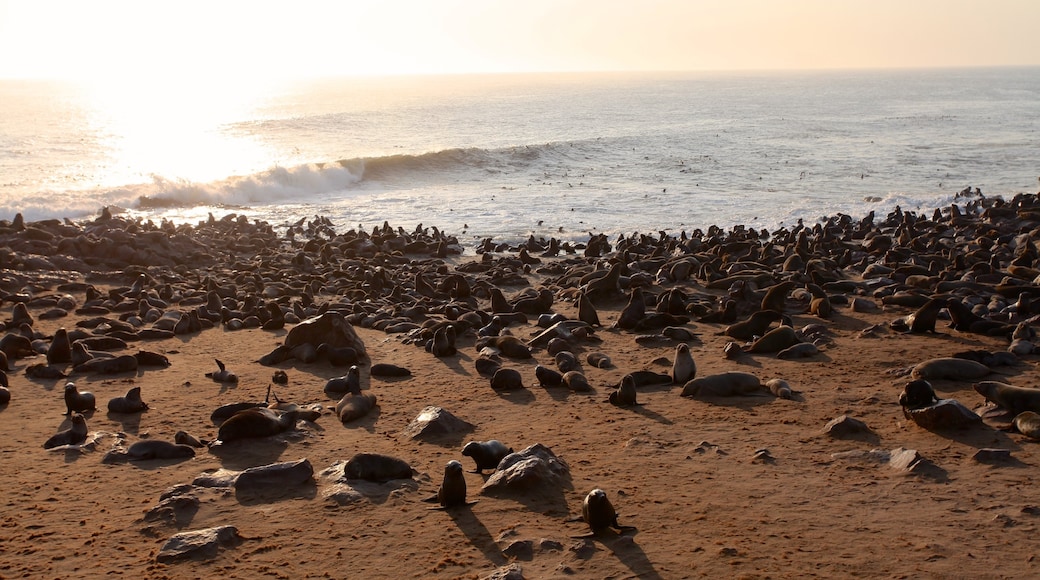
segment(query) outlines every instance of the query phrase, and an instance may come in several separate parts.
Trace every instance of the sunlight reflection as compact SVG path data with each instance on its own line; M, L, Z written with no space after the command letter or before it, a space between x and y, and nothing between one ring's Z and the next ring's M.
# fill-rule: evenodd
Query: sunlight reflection
M139 83L135 78L117 82L107 80L86 86L92 106L92 120L99 144L106 152L109 163L99 185L112 187L130 183L150 182L155 177L192 182L208 182L236 174L246 175L271 167L276 161L273 150L247 130L236 129L235 124L246 120L255 121L263 100L254 95L271 95L270 88L251 85L213 82L201 83Z

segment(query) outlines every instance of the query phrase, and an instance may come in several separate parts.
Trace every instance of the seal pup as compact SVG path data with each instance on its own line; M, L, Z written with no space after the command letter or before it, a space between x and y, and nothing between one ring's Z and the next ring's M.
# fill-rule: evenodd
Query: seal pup
M672 383L677 384L684 384L696 377L696 366L688 345L684 343L678 343L675 349L675 355L671 371Z
M49 449L61 446L79 444L84 442L88 431L86 421L82 414L78 413L72 413L70 419L72 424L70 428L60 431L48 439L43 445L44 449Z
M632 526L622 526L617 523L618 514L603 489L596 488L589 492L583 500L581 520L587 524L591 531L585 534L571 537L579 539L593 537L606 530L613 529L620 533L637 530Z
M445 509L463 506L471 506L478 501L466 501L467 486L464 476L462 464L456 460L451 460L446 464L443 479L436 495L423 501L437 501L441 506L429 509Z
M145 411L150 407L141 399L141 387L135 386L129 390L123 397L117 397L110 400L107 405L109 412L118 413L135 413Z
M1040 439L1040 415L1032 411L1023 411L1015 416L1012 423L1013 427L1020 433L1033 439Z
M300 411L293 410L282 413L268 408L251 408L234 414L222 423L218 431L218 438L211 445L249 438L265 437L278 434L294 428Z
M766 381L765 385L771 393L781 399L792 400L795 392L785 380L777 378Z
M635 406L640 404L637 402L636 393L635 380L631 374L623 376L617 389L609 394L608 401L615 406Z
M187 445L196 448L201 448L206 446L208 442L199 439L190 434L182 430L176 432L174 436L174 443L182 445Z
M750 315L748 319L730 325L724 331L724 335L740 340L751 340L756 336L760 336L764 335L772 323L778 321L782 321L786 318L782 313L772 310L761 310Z
M213 372L209 372L204 375L216 382L229 383L237 383L238 379L237 375L227 370L225 364L218 359L214 359L219 370Z
M66 406L66 416L70 415L74 412L82 412L91 411L96 409L95 396L91 393L86 391L80 392L77 387L73 382L67 382L64 388L64 399Z
M475 463L474 473L482 474L484 469L496 469L502 458L513 452L513 448L509 447L497 440L489 440L484 442L474 441L468 442L463 448L461 453L464 456L472 457Z
M904 411L923 408L939 402L939 400L932 386L927 380L917 379L907 383L899 397L899 403Z

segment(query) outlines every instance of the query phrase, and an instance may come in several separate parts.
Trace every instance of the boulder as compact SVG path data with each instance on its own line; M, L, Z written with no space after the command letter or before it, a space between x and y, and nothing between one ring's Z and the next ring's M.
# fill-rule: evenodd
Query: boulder
M192 558L207 560L215 558L221 549L237 546L243 539L234 526L219 526L217 527L180 533L173 536L165 543L156 557L156 562L167 563Z
M312 345L316 348L323 343L333 347L350 347L356 351L359 361L368 363L369 359L363 342L351 325L344 316L336 312L327 312L318 316L304 320L289 330L284 342L284 346L290 349L306 344Z
M427 440L433 438L457 435L467 433L475 429L475 425L456 417L445 409L434 406L428 406L422 410L416 418L403 430L402 434L411 439Z

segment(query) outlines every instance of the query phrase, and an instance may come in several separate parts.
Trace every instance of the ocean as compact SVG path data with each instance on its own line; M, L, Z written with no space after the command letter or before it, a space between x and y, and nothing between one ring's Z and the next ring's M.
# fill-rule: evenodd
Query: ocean
M263 79L212 86L142 86L133 79L87 84L0 79L0 219L93 218L103 206L137 217L189 223L234 212L280 226L318 215L328 217L340 231L389 223L395 227L437 226L471 248L484 237L513 242L531 235L581 241L591 233L672 233L715 225L770 228L842 213L856 217L900 207L926 211L949 204L965 186L1003 197L1040 191L1040 68L982 68L974 69L796 72L475 75L432 77L338 78L277 83Z

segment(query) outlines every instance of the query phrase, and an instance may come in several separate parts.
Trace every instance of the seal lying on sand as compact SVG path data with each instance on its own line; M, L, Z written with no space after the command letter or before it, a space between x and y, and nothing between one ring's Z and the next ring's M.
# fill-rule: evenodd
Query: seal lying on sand
M70 419L72 423L71 427L57 433L48 439L43 445L44 449L49 449L66 445L76 445L84 442L88 431L85 418L79 413L72 413Z
M263 408L251 408L236 413L222 423L218 431L217 441L225 443L242 439L264 437L278 434L294 428L300 412L293 410L282 413L271 409Z
M1025 388L994 381L984 381L974 384L973 388L987 400L1016 415L1026 411L1040 412L1040 389Z

